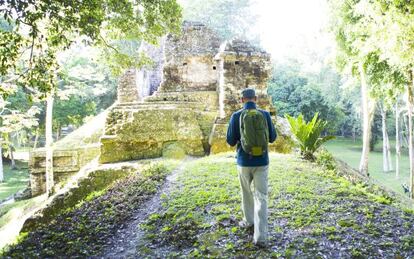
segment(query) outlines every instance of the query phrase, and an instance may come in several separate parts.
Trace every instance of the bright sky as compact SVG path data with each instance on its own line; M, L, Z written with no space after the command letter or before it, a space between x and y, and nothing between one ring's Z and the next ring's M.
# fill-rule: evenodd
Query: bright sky
M254 30L259 32L262 45L276 59L292 54L299 54L300 48L307 47L317 50L322 50L331 44L328 36L326 32L327 24L329 20L326 0L251 0L254 2L253 7L253 11L258 17L257 28Z

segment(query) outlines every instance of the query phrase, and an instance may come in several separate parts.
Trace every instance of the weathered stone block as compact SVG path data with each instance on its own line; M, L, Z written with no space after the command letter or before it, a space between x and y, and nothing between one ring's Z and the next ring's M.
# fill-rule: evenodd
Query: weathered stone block
M211 111L216 112L218 108L218 96L216 91L191 91L193 92L186 91L181 92L157 92L155 95L146 97L145 102L151 103L170 102L191 103L195 103L199 104L202 111Z
M98 156L100 151L99 144L91 144L89 145L83 146L76 149L68 150L54 150L53 155L53 165L54 183L61 183L66 180L72 175L80 170L79 169ZM46 153L44 149L38 149L30 153L29 163L30 181L30 185L32 196L35 196L44 193L46 190L45 167Z
M240 108L240 92L247 87L254 88L258 97L258 104L260 108L267 110L273 115L275 115L275 111L271 103L271 100L267 94L267 83L271 72L270 59L270 55L242 40L234 40L227 43L215 57L219 71L218 89L220 95L219 99L222 100L220 104L220 118L229 118L232 113Z
M216 33L203 24L195 22L184 22L182 29L182 33L180 36L172 35L167 36L165 47L165 61L163 74L164 79L160 86L159 92L192 91L215 91L217 86L218 72L214 57L218 51L222 41Z
M164 158L177 159L181 159L185 157L186 155L185 148L180 143L176 142L171 142L173 143L165 143L162 149L162 155Z
M203 139L202 141L205 154L209 154L210 152L210 148L209 139L211 135L213 129L214 123L217 117L217 112L215 111L213 112L197 112L197 119L201 130L203 135Z
M211 135L209 141L210 146L211 146L210 150L210 154L215 154L223 152L231 151L235 151L235 147L232 147L228 145L226 141L226 137L227 129L228 125L224 123L215 123L213 127Z
M129 69L120 77L118 85L118 102L121 103L135 102L139 100L142 97L138 91L137 82L137 73L136 69Z
M165 107L163 108L155 108L147 110L138 110L124 111L123 120L116 125L111 132L113 136L104 136L100 139L102 144L101 151L100 162L105 163L109 162L130 160L162 156L163 145L168 142L180 142L187 155L204 155L203 141L204 137L197 118L197 114L194 110L186 108L177 109L174 107Z

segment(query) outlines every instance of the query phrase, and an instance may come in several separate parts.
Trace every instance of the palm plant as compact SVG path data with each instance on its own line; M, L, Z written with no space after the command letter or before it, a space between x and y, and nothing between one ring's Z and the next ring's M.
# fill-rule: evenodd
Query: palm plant
M300 148L301 154L305 159L310 160L314 160L315 158L313 154L322 144L330 140L335 138L335 136L327 136L321 137L321 133L325 128L328 122L318 119L318 113L316 113L310 122L307 123L304 119L302 113L296 118L286 115L285 115L290 125L291 131L296 138Z

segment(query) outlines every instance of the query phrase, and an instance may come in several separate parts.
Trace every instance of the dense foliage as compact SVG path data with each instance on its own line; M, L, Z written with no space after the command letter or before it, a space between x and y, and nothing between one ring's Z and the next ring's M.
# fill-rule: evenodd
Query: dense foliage
M302 114L307 121L311 120L317 111L321 119L328 121L327 130L334 134L340 134L343 136L359 135L360 123L358 117L359 102L358 97L359 93L351 90L344 89L340 76L329 67L325 66L318 72L309 72L305 71L298 60L290 60L283 63L277 63L274 67L273 74L268 86L268 92L271 97L279 115L288 114L295 117Z
M363 0L343 1L329 0L331 16L331 30L336 39L337 47L336 59L339 70L344 74L348 74L361 83L361 99L363 130L363 146L359 170L363 173L368 174L368 161L370 140L375 140L375 136L371 138L372 126L378 126L375 122L375 109L380 108L382 116L383 150L384 158L384 171L391 167L391 155L386 122L387 112L394 108L395 118L396 148L397 152L396 161L397 166L396 177L399 177L400 138L401 134L400 123L401 117L406 127L406 134L409 153L410 175L410 196L414 197L414 157L412 112L414 103L414 70L414 59L411 54L414 49L413 43L414 36L413 32L414 22L413 3L409 1L392 0L388 1L378 0L373 1ZM399 106L399 101L404 94L405 108L408 112L399 116L402 110Z
M180 26L181 8L174 0L153 1L149 0L131 1L127 0L85 1L72 1L68 2L44 0L28 1L15 1L7 0L1 2L1 15L10 26L14 26L12 30L0 30L0 48L1 52L0 73L1 81L0 92L2 96L11 92L15 85L20 85L33 94L40 93L40 97L44 97L47 93L57 85L59 68L56 58L59 52L70 47L74 41L81 39L85 42L104 45L118 53L122 53L117 45L112 45L111 40L124 39L144 40L152 43L156 42L157 38L171 31L177 32ZM123 55L124 59L122 65L130 66L141 64L138 55L133 56Z

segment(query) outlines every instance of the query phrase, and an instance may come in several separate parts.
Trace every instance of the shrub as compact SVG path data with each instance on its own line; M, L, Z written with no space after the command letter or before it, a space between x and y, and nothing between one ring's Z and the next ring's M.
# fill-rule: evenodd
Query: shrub
M327 150L323 149L321 151L317 153L316 158L316 160L317 164L329 170L335 170L336 168L336 163L333 157Z
M296 138L300 148L301 154L305 159L310 160L314 160L315 158L313 154L321 145L327 141L336 138L333 136L327 136L321 137L322 131L326 128L327 122L322 120L318 120L318 113L316 113L313 118L310 122L306 122L301 114L296 118L292 117L288 115L285 115L290 125L291 131Z

